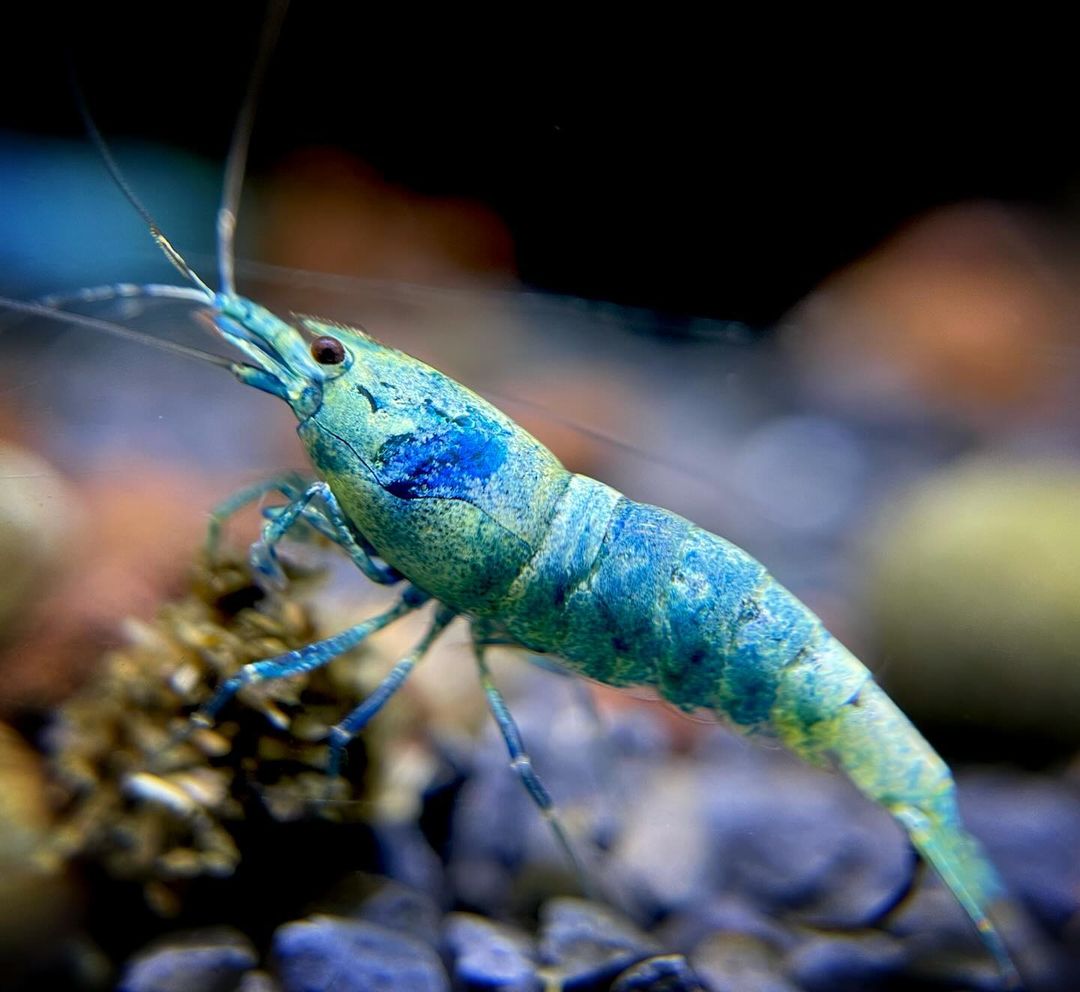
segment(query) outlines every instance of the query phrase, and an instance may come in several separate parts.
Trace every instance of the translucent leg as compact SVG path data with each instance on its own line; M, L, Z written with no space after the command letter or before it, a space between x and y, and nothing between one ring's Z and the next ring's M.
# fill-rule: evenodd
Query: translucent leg
M381 709L394 693L399 689L415 666L424 656L434 641L457 614L445 607L439 607L432 623L422 639L407 656L398 662L383 680L365 700L329 731L330 754L327 769L330 778L336 777L339 773L345 749L349 743Z
M212 558L216 555L220 541L222 527L228 519L242 508L272 492L279 492L290 500L294 500L299 496L312 484L312 480L294 472L287 472L244 488L221 502L211 512L206 541L206 550Z
M595 893L589 877L571 843L558 811L549 793L536 773L525 747L519 730L503 697L495 685L484 655L486 645L474 639L474 650L479 672L479 678L493 716L506 744L510 758L510 767L518 776L529 795L551 827L557 843L572 866L586 895L594 897Z
M213 697L192 716L189 726L211 726L222 708L242 686L262 681L282 678L318 669L360 643L369 636L425 603L430 597L411 585L390 609L334 636L299 649L268 659L246 665L221 685Z
M373 559L371 546L357 539L329 486L324 481L312 484L286 506L274 511L264 526L260 539L252 545L249 555L250 564L271 586L279 587L284 584L284 575L277 560L276 546L298 519L305 519L344 549L351 559L371 581L381 584L392 584L401 580L401 575L394 569ZM316 500L321 501L325 510L325 517L311 504Z

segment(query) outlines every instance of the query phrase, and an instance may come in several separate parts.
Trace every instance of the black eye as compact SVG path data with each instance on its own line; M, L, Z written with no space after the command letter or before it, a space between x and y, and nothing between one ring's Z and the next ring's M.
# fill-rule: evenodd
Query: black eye
M331 336L321 336L312 341L310 349L313 358L317 363L329 365L341 363L345 357L345 349L341 342Z

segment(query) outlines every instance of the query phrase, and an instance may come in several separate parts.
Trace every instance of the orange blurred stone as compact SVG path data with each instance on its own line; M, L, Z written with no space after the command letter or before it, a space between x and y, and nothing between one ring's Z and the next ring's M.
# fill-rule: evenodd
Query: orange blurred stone
M387 182L362 161L335 149L308 149L286 159L271 181L261 225L262 256L272 263L313 271L356 275L415 283L454 283L455 277L495 275L500 280L515 273L514 249L510 234L499 217L484 205L461 198L424 196Z
M180 588L205 532L207 508L222 496L217 484L148 463L123 462L110 471L107 466L91 480L74 487L81 525L66 547L61 564L43 595L28 605L20 621L0 645L0 667L4 680L0 711L8 714L22 707L44 707L63 699L97 664L103 649L122 640L121 623L127 617L151 618L161 602Z
M1069 262L1046 224L1032 214L999 204L977 203L944 208L914 221L862 260L832 277L795 313L799 334L794 335L801 356L834 390L874 402L922 402L971 418L1045 414L1066 400L1058 350L1067 345L1075 296Z

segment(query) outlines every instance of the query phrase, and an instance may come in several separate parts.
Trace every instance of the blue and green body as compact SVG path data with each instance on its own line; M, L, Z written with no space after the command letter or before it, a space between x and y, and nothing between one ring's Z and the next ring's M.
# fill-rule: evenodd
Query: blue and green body
M746 552L665 509L636 503L600 482L567 471L548 449L492 405L440 372L351 328L305 317L290 323L234 292L232 242L246 150L263 58L254 74L229 157L217 225L220 292L212 291L174 248L128 186L94 124L85 113L89 132L118 186L144 220L154 240L189 286L112 284L32 304L0 298L0 307L58 319L65 303L137 298L183 299L208 308L219 333L249 360L236 362L82 314L64 314L63 319L229 367L239 380L287 401L299 420L298 432L319 479L312 482L290 475L250 488L222 505L212 518L210 545L225 515L275 489L287 496L288 504L271 510L250 562L270 585L284 580L274 549L292 526L302 521L339 546L372 581L405 588L392 608L324 641L246 666L225 681L191 721L209 723L242 685L310 670L327 663L399 617L436 601L427 633L369 697L330 731L330 769L335 770L345 746L401 685L441 631L459 615L471 623L481 684L510 753L512 765L572 859L575 855L484 659L485 645L500 642L559 657L570 669L609 685L646 685L683 710L709 709L746 733L770 733L807 761L840 767L863 793L892 813L969 914L1011 989L1017 974L987 912L1001 891L995 872L959 820L952 777L946 765L873 680L869 671L826 630L819 619ZM283 9L279 4L267 22L261 52L268 55Z
M577 858L483 657L487 644L509 644L558 657L570 670L614 686L646 685L683 710L710 710L743 732L770 734L808 762L840 768L865 795L892 813L968 914L1011 990L1019 987L1017 973L988 912L1003 893L996 872L961 823L951 771L858 660L828 632L818 618L744 550L662 508L636 503L596 480L568 472L548 449L495 407L444 374L351 328L302 317L294 326L233 292L215 292L202 288L120 285L83 290L73 298L88 301L137 295L192 299L207 306L219 333L251 361L231 362L170 344L169 348L226 365L239 380L288 401L299 421L298 431L320 480L310 484L291 475L252 487L223 504L212 518L211 546L224 516L270 491L282 491L290 503L271 511L250 560L270 585L283 580L274 548L299 520L339 545L372 581L405 588L392 608L324 641L246 666L224 682L191 721L207 725L243 684L312 670L331 661L381 628L434 600L437 604L426 634L366 700L330 731L330 771L336 771L343 749L390 698L450 621L462 616L471 623L481 683L518 774L572 860ZM141 338L140 333L83 315L64 315L88 327ZM0 299L0 305L22 312L60 317L50 306Z
M862 792L892 813L968 912L1010 983L1016 975L987 911L1001 892L994 870L960 823L950 770L856 658L833 637L814 614L741 548L662 508L636 503L598 481L568 472L548 449L488 402L446 375L353 329L301 318L303 332L240 297L218 294L216 322L223 335L257 363L233 366L239 379L287 399L299 417L298 433L350 536L450 615L470 618L478 644L493 640L560 657L571 670L613 686L646 685L683 710L710 709L744 732L769 732L807 761L840 767ZM348 724L352 732L371 714Z

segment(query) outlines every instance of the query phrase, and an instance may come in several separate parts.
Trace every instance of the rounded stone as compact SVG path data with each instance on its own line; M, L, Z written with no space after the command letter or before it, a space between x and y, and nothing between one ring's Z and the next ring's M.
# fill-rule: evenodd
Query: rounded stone
M539 992L542 984L536 973L535 952L531 942L524 934L510 927L493 922L477 915L465 913L452 913L446 920L445 941L454 960L454 977L456 986L466 990L497 989L501 992Z
M210 931L176 936L135 956L126 966L117 987L118 992L234 992L245 973L256 967L257 959L254 949L243 935L230 931Z
M608 908L582 899L560 898L551 900L541 909L541 933L539 951L541 963L553 967L566 985L586 984L612 978L641 959L662 950L656 942L623 917Z
M648 958L632 966L621 974L612 986L611 992L706 992L705 988L683 955L661 955Z
M435 952L422 941L371 923L327 917L315 917L283 925L274 935L273 952L277 973L284 992L321 992L332 988L336 992L369 992L382 989L398 992L449 992L449 982L442 964Z

